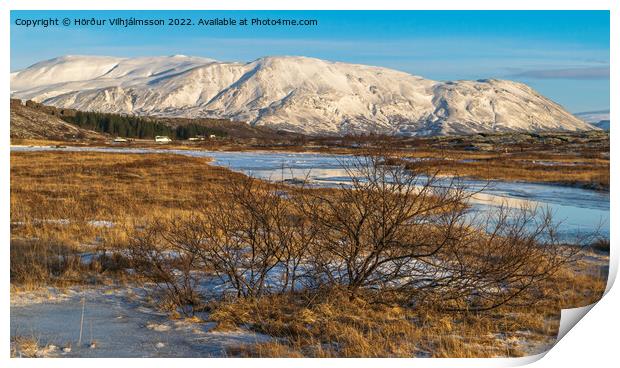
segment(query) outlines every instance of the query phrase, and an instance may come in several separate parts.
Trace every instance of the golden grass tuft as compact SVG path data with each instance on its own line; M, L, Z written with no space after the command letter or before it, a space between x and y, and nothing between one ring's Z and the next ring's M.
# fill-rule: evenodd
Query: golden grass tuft
M274 341L240 347L230 350L229 354L234 356L273 357L515 357L540 353L552 344L558 334L560 309L588 305L600 299L605 287L605 278L593 274L577 273L571 268L565 268L544 286L540 303L528 306L506 306L486 312L472 313L443 312L439 310L408 308L378 303L367 303L361 298L351 301L346 294L329 291L317 295L300 293L214 303L210 318L218 323L218 329L233 329L244 326L261 333L275 337Z
M33 336L15 336L11 337L10 352L10 357L13 358L19 357L20 358L34 358L39 357L42 348L40 345L39 339Z

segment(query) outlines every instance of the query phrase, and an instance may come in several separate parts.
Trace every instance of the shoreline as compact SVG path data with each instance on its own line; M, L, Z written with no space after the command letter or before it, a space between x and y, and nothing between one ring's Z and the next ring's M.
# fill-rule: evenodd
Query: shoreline
M108 144L86 145L55 145L53 144L45 145L10 144L10 152L28 152L26 151L13 151L13 148L40 148L45 151L51 151L62 152L63 149L69 149L65 152L88 152L87 150L83 151L70 151L73 149L81 149L96 148L116 150L153 150L148 154L168 154L164 152L157 151L171 151L170 154L181 154L173 151L206 152L246 153L250 152L262 154L278 153L287 154L299 154L321 156L358 156L364 153L353 150L349 152L321 152L313 150L293 150L279 149L249 148L240 150L236 149L206 149L202 147L197 147L162 145L120 145ZM469 175L458 176L463 179L514 184L531 184L573 188L587 190L599 193L610 194L610 188L605 186L597 187L591 183L562 181L533 181L518 179L486 178L481 176ZM146 154L141 152L128 152L125 154ZM445 174L441 174L440 177L452 177L453 175ZM103 151L96 151L103 153Z

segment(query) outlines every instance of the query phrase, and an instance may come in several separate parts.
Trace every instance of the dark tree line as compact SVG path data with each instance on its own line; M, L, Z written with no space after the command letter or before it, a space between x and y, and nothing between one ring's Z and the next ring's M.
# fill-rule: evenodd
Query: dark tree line
M117 136L130 138L151 139L157 136L167 136L177 139L186 139L200 135L207 136L211 135L222 136L226 136L225 132L220 131L196 124L188 124L175 127L171 127L165 124L147 119L142 117L126 115L92 112L77 111L75 115L71 116L62 116L63 120L76 125L82 128Z

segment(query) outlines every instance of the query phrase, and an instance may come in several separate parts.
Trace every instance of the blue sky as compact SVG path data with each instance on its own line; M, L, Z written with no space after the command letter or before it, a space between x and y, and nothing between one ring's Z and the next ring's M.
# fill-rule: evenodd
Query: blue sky
M573 112L609 109L609 11L296 11L11 11L11 70L19 70L38 61L68 54L125 56L125 57L182 54L208 57L225 61L250 61L266 55L301 55L339 61L383 66L438 80L497 78L523 81ZM69 27L27 28L14 25L17 18L33 19L51 17L111 18L132 16L138 18L190 17L194 19L215 17L317 19L319 25L306 27L185 27L125 28Z

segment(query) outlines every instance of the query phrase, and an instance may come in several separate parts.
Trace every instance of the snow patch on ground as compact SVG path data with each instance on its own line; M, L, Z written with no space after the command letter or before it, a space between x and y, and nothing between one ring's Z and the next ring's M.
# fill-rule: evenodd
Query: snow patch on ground
M88 224L95 227L99 227L110 228L115 226L113 225L115 225L113 221L103 220L90 220L92 221L88 221Z
M204 322L208 317L172 320L164 313L157 311L148 301L153 292L151 288L103 286L96 286L87 288L75 287L64 289L47 288L36 292L13 292L11 299L11 336L37 336L41 346L45 346L47 350L41 352L41 356L96 357L216 357L226 356L227 348L247 344L270 341L271 337L243 329L231 331L212 331L215 326L214 322ZM82 344L78 344L83 299L84 301L84 316ZM69 351L56 348L58 347L70 347Z

